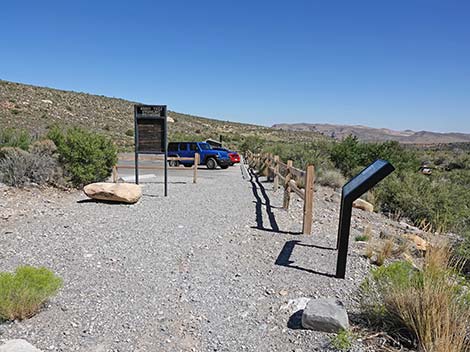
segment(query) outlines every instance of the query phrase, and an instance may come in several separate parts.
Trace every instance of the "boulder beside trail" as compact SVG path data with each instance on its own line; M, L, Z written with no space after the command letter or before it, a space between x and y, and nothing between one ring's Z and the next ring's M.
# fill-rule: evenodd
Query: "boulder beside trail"
M127 183L109 183L102 182L98 183L93 183L88 185L84 187L84 193L89 197L93 199L100 200L118 202L128 203L132 204L137 202L142 196L142 191L140 186L135 184Z
M413 242L418 250L423 251L427 251L428 247L428 242L424 239L414 234L405 234L404 236L409 240Z
M16 339L14 340L10 340L5 343L6 344L0 345L0 352L42 352L26 341L22 339Z
M334 298L323 298L319 299L313 299L308 302L303 312L301 320L302 323L302 327L313 330L327 332L333 332L337 333L341 330L347 330L349 327L348 315L344 306L340 301Z
M375 211L374 210L374 206L370 203L362 199L358 198L353 203L353 207L356 208L366 211L371 212Z

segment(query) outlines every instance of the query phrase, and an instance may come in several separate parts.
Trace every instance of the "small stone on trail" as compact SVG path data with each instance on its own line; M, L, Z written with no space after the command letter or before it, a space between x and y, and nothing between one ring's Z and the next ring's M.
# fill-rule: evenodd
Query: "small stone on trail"
M334 298L324 298L320 299L313 299L308 302L303 312L301 321L304 328L318 331L329 332L334 332L336 333L343 329L346 330L349 328L349 322L346 310L343 304L338 300Z
M278 293L282 296L286 296L288 293L288 291L286 290L282 290Z
M22 339L17 339L15 340L10 340L8 341L4 344L0 346L0 352L42 352L26 341Z

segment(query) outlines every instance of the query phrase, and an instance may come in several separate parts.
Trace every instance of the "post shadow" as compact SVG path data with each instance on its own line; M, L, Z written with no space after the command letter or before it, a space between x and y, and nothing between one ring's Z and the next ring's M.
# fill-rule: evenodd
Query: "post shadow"
M304 244L300 242L302 241L296 240L292 240L286 242L283 247L274 264L277 265L295 269L311 273L328 277L334 277L333 274L321 272L296 265L294 265L295 261L289 260L295 247L296 246L314 247L315 248L327 250L336 250L332 248L318 246L314 245Z
M256 217L257 229L264 230L270 232L280 232L274 213L272 211L270 200L263 185L260 183L258 175L255 174L251 168L250 171L250 182L252 187L252 191L254 196L256 200ZM265 228L263 222L262 205L265 205L266 211L271 228ZM265 201L263 202L258 192L258 188Z

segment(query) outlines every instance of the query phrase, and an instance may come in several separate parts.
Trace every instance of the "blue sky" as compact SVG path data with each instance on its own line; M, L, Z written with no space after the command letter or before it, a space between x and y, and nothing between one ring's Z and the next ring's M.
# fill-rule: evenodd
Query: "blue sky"
M0 79L125 98L151 104L167 104L171 110L231 120L269 125L282 122L302 122L356 124L399 129L470 132L470 2L449 0L339 1L332 0L316 1L227 1L221 0L177 1L23 1L3 2L0 11Z

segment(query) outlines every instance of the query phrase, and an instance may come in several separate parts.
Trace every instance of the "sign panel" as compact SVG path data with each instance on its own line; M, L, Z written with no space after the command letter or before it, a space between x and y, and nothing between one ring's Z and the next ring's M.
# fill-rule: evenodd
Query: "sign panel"
M163 153L165 150L164 138L165 126L165 122L163 118L155 119L144 119L137 119L137 133L138 137L137 144L137 151L140 153Z
M144 118L146 117L151 118L166 117L166 105L135 105L135 111L136 117L140 118Z
M167 196L167 181L168 177L167 166L167 105L134 105L134 122L135 144L135 181L137 185L139 182L139 154L164 154L164 195Z
M372 176L378 172L387 165L391 165L387 161L378 159L363 170L357 175L344 185L342 190L345 197L351 194L354 190L359 188L363 184L369 180Z
M166 105L135 105L135 137L136 153L164 153L166 146L166 128L167 124L166 117Z

